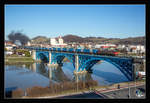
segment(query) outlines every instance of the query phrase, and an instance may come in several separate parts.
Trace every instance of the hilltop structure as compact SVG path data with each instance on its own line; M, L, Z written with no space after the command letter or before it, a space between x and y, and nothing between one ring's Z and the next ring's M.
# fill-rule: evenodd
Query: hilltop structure
M64 43L62 37L60 36L57 38L50 38L50 45L53 47L64 47L68 45Z

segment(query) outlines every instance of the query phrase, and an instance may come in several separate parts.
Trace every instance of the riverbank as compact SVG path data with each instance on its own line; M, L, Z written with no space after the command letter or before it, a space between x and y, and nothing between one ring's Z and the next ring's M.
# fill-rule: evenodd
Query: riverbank
M31 63L37 62L41 62L41 60L35 60L31 58L33 57L27 57L13 56L7 56L4 58L5 62L10 63L17 62L18 63L22 62L21 63L23 62L28 63L29 61L29 63L33 62ZM63 62L68 62L70 61L66 58L64 58Z
M30 62L28 63L33 62L31 63L37 62L41 62L39 61L33 60L32 57L5 57L4 61L5 59L5 63L16 63L14 62L21 63L19 62L23 63L24 62L25 63Z
M129 86L142 85L146 84L145 81L146 80L143 80L134 82L129 82L117 83L112 85L106 86L98 86L88 89L90 90L86 89L75 91L69 90L71 91L65 91L58 95L59 94L55 95L49 95L47 94L43 96L38 97L34 97L24 96L21 98L26 99L27 98L28 99L33 98L31 99L36 98L36 99L47 98L56 98L65 96L69 96L79 94L88 93L92 91L92 90L96 90L102 93L112 91L118 89L118 83L120 86L120 88L127 88Z

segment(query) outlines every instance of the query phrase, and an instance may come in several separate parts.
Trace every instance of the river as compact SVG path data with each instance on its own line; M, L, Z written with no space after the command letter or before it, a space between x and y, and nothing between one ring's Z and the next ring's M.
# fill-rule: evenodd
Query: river
M128 81L126 77L120 72L121 71L111 64L107 62L103 61L102 63L96 64L92 67L93 73L89 73L82 75L74 75L73 73L74 69L73 65L69 62L64 62L62 67L52 68L48 67L46 64L40 63L33 63L27 64L29 63L23 64L16 64L6 65L5 63L5 72L4 85L5 89L8 88L20 88L24 90L27 88L29 88L35 86L43 86L41 87L49 86L51 82L52 83L59 83L65 81L70 81L74 82L78 80L87 81L92 79L97 81L99 85L108 85L112 84L117 83Z

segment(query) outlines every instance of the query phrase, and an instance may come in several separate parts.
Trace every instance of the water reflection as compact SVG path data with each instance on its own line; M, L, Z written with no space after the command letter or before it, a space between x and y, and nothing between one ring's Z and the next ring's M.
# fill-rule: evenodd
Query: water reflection
M19 64L5 65L5 81L6 87L9 87L9 85L14 86L18 85L19 88L20 87L25 87L25 88L29 86L30 87L37 85L38 86L48 86L52 83L72 82L77 82L82 81L86 82L90 80L94 80L98 81L99 85L106 85L114 83L119 82L125 81L126 79L125 77L119 74L121 72L116 70L118 69L112 67L112 66L105 63L99 64L92 67L93 71L93 73L77 74L73 74L74 69L72 64L66 61L62 67L58 66L59 67L50 67L45 63L29 63ZM18 81L18 84L17 83Z
M52 80L59 83L62 82L69 81L76 82L81 81L85 81L85 82L89 80L93 80L91 74L92 73L88 73L78 74L73 75L73 78L71 78L64 72L68 72L64 70L63 69L61 66L54 67L50 67L46 65L48 64L42 63L33 63L31 66L27 65L26 64L26 68L27 68L32 71L37 73L48 78L50 79L48 80Z

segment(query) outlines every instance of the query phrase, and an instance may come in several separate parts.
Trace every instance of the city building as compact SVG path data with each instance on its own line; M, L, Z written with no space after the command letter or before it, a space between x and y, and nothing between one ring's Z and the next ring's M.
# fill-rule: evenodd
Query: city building
M104 49L109 48L114 48L118 47L114 44L106 43L108 44L99 44L95 45L95 48L100 48Z
M50 38L50 43L51 47L64 47L68 45L64 43L62 37L60 36L57 38Z
M26 45L29 46L31 46L31 42L29 40Z

